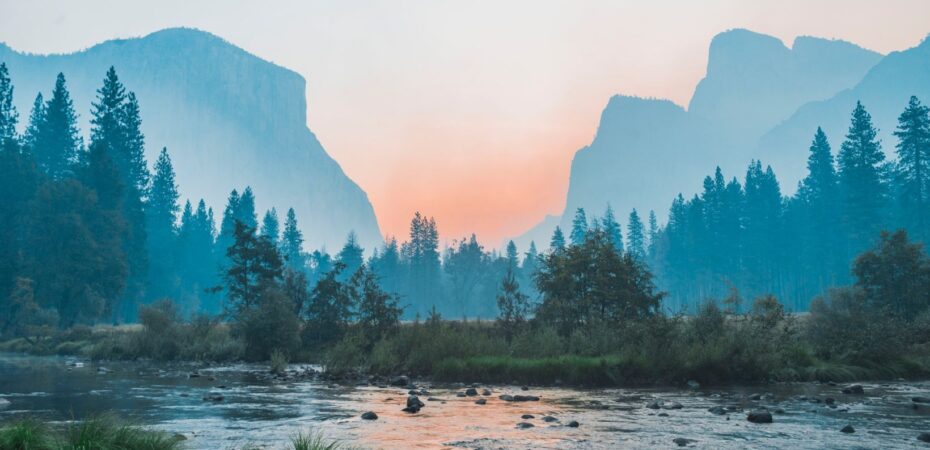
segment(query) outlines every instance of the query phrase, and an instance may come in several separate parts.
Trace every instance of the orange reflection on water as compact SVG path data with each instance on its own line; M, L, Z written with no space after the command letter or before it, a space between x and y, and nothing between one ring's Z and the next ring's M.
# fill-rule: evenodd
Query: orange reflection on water
M416 415L400 411L406 404L407 392L395 389L360 389L357 394L359 400L380 416L376 421L353 420L342 424L351 427L357 444L369 448L395 449L424 448L557 448L566 440L576 441L587 438L584 428L571 428L566 426L573 418L567 415L563 406L553 402L557 399L546 394L558 395L556 391L538 391L522 392L517 388L492 390L491 396L456 397L457 390L430 390L430 396L439 400L428 401L426 396L418 396L426 405ZM528 394L540 396L540 401L510 402L499 399L500 394ZM534 428L520 429L516 425L521 422L532 423ZM560 421L548 423L541 419L548 415L556 417ZM487 404L479 405L474 402L480 398L486 399ZM534 419L521 419L524 414L534 415Z

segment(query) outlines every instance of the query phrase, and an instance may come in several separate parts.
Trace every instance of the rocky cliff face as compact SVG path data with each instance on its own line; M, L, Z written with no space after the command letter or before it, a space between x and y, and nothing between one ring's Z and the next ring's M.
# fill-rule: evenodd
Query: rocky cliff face
M579 150L573 158L565 209L558 223L565 229L569 227L574 209L584 207L589 217L602 215L608 202L625 228L627 215L635 207L644 219L652 209L663 222L672 199L680 192L687 197L701 190L703 176L712 174L719 164L727 178L742 178L751 159L760 155L755 150L760 137L807 103L829 98L853 86L881 59L881 55L844 42L801 36L790 49L776 38L744 30L731 30L715 36L710 47L707 74L698 84L688 110L665 100L618 96L611 98L602 114L597 134L591 144ZM532 238L543 249L554 226L541 226L514 240L524 249ZM798 173L783 173L775 169L779 177L796 178ZM803 166L807 144L800 146L800 161Z
M374 211L364 191L352 181L326 152L306 123L306 82L299 74L261 59L209 33L188 29L167 29L141 38L108 41L74 54L44 56L19 53L0 44L0 61L7 62L15 87L15 102L23 118L27 117L37 91L48 95L57 72L65 72L83 133L88 133L91 103L108 67L113 65L127 89L135 92L140 101L149 162L153 161L161 147L167 147L173 159L182 196L193 200L203 197L219 216L231 189L249 186L255 191L259 212L274 206L282 217L287 207L294 207L308 247L338 249L352 229L369 250L382 241Z

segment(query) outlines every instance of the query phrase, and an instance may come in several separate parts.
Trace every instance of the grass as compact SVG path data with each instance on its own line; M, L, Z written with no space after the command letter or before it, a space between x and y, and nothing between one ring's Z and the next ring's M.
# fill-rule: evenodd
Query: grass
M125 424L112 416L104 415L56 428L31 419L25 419L0 427L0 450L174 450L183 448L181 441L165 433Z
M183 440L178 439L165 432L151 430L126 424L111 415L101 415L67 425L54 427L34 419L23 419L0 426L0 450L180 450L185 448ZM285 450L351 450L355 449L337 441L328 439L318 432L309 431L299 433L291 438L290 446ZM251 449L247 445L242 450Z

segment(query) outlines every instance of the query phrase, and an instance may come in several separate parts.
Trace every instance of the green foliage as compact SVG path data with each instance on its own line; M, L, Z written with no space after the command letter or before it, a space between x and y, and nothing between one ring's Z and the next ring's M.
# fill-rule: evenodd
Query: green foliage
M544 297L536 316L544 322L554 324L563 335L568 335L578 328L594 321L613 323L646 318L656 313L663 294L657 293L651 275L642 262L630 255L618 253L603 231L592 231L580 245L572 245L562 252L553 252L545 257L536 278L537 286Z
M130 450L173 450L182 448L181 442L165 433L124 424L112 416L98 416L70 424L63 429L52 428L39 422L28 419L16 422L0 427L0 448L7 450L54 450L71 449Z
M270 358L270 371L275 374L283 374L287 369L289 360L287 354L280 350L276 349L271 352Z

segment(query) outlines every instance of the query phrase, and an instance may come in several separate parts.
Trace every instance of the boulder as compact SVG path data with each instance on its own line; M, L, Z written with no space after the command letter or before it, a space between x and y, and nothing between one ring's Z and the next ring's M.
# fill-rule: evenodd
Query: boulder
M551 423L552 422L557 422L558 420L558 419L552 416L545 416L540 420Z
M658 417L669 417L669 414L664 412L657 414Z
M465 391L465 395L470 396L477 396L478 394L478 393L477 389L473 388L469 388Z
M857 384L858 385L853 385L843 389L842 392L845 394L859 395L863 395L864 394L864 390L862 386Z
M367 411L369 412L366 412L361 415L361 419L366 420L376 420L378 419L378 415L371 411Z
M521 419L527 420L536 418L534 417L536 416L529 414L525 414L521 416Z
M918 435L917 439L923 442L925 442L930 443L930 432L923 432Z
M726 415L727 413L727 409L722 406L717 405L719 406L714 406L708 409L709 412L716 415Z
M529 395L516 395L514 396L513 397L513 401L517 402L534 401L539 401L541 397Z
M683 405L678 402L672 401L670 402L663 402L662 407L664 409L671 410L678 409L682 409Z
M920 396L915 396L911 398L912 402L917 403L930 403L930 397Z
M393 386L404 387L408 385L409 385L409 378L405 376L404 377L403 375L394 377L390 380L390 384Z
M209 393L205 395L201 398L205 401L218 402L220 402L224 400L224 396L220 394L216 393Z
M483 398L481 398L477 400L476 399L475 404L481 405L485 405L487 402L487 400Z
M411 395L407 398L406 402L406 406L409 407L414 407L418 409L423 407L426 405L415 395Z
M855 431L855 430L851 425L847 425L840 430L840 431L844 433L854 433Z
M759 409L758 410L754 410L748 413L747 418L748 421L754 423L772 423L773 419L771 414L768 410Z
M660 409L661 407L661 405L659 401L656 400L651 402L646 405L646 408L653 409Z
M456 397L458 397L462 398L466 397L466 393L464 392L457 392L456 395Z
M514 401L514 397L512 395L506 394L502 394L504 395L500 395L499 397L501 400L510 402Z
M532 428L535 426L531 423L525 422L521 422L516 425L516 427L520 429L525 429Z
M569 427L576 428L580 426L579 422L572 420L574 421L570 421L567 425Z
M492 395L492 394L491 390L487 389L483 389L482 394L484 396L488 396Z
M683 447L687 446L692 443L696 442L696 441L692 439L682 438L681 437L673 439L673 443L680 447Z

